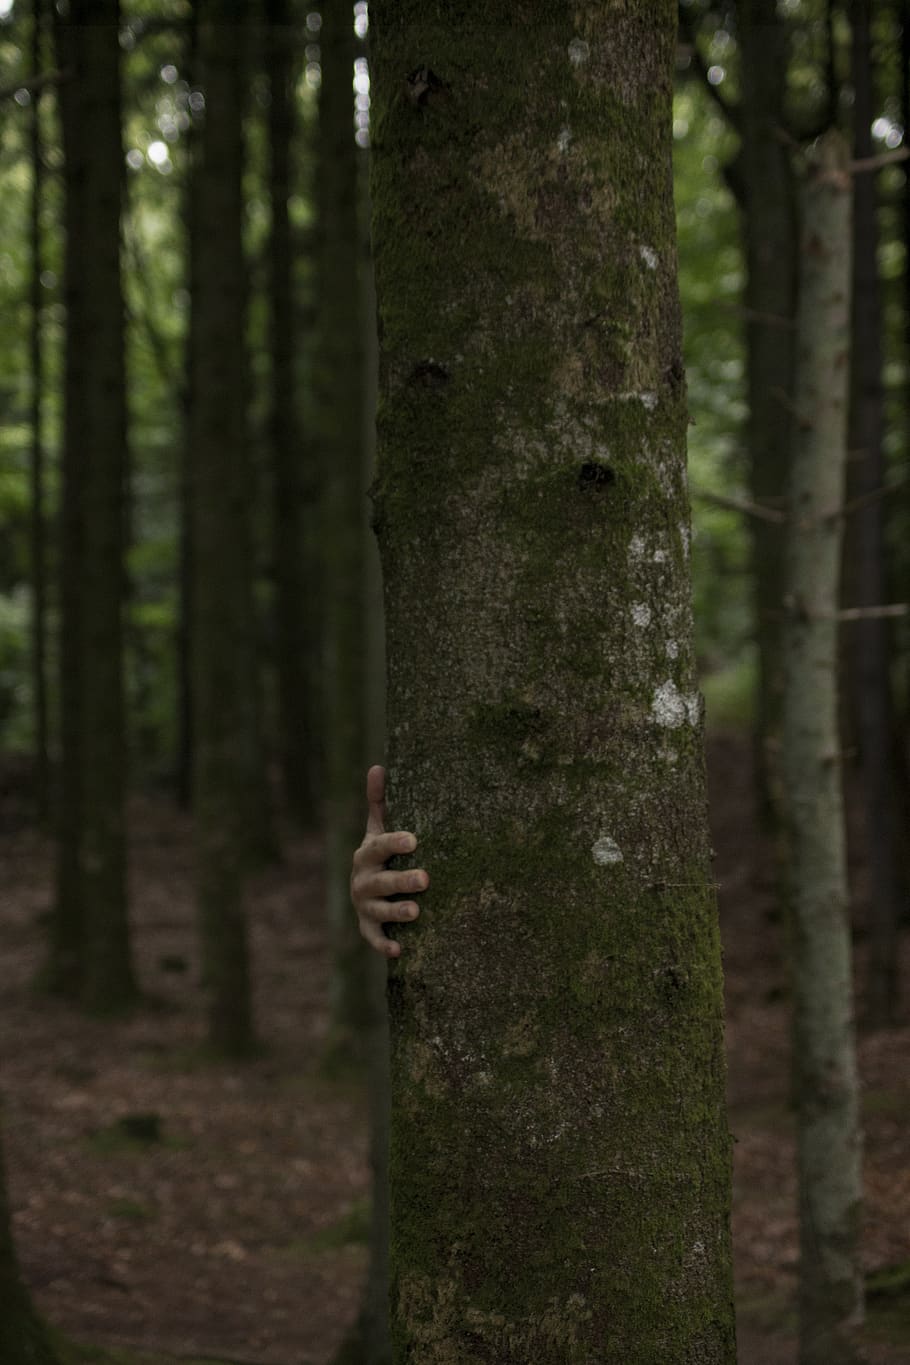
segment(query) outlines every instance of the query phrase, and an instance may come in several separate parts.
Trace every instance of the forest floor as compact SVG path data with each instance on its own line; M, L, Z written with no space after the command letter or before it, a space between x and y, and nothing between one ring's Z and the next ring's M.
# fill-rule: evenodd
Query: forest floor
M73 1340L127 1350L118 1362L212 1360L266 1365L328 1365L358 1307L365 1266L368 1188L365 1099L359 1084L321 1075L327 1028L327 956L320 886L320 848L312 842L289 846L284 865L259 877L252 900L260 1057L240 1067L214 1063L204 1052L192 907L189 827L162 801L138 801L133 808L133 894L138 964L147 1004L117 1024L88 1019L35 995L30 986L42 961L52 862L48 841L17 820L14 786L0 795L6 832L0 844L0 1020L5 1137L16 1237L26 1277L47 1319ZM791 1365L793 1361L797 1238L786 994L770 849L757 837L752 819L748 746L739 738L713 739L709 762L727 985L730 1119L735 1143L734 1229L741 1365ZM864 1263L871 1280L869 1358L873 1365L908 1365L910 1355L910 1027L905 1026L860 1037L866 1125ZM856 903L864 901L864 869L854 868ZM902 977L910 996L909 960Z

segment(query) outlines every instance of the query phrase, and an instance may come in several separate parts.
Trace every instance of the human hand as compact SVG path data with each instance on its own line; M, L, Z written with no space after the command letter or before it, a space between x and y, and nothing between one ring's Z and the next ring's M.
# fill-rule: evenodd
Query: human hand
M383 931L383 924L414 921L420 913L416 902L408 900L390 901L388 896L424 891L429 883L428 875L423 869L387 870L386 864L394 855L412 853L418 844L415 836L408 831L385 832L385 769L378 765L370 768L367 775L368 818L364 840L354 854L350 885L351 900L357 915L361 935L373 949L389 959L399 957L402 949L397 941L387 937Z

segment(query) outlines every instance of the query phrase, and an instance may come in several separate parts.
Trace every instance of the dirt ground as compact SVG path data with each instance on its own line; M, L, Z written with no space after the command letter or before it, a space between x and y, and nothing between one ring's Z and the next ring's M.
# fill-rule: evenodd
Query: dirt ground
M258 1365L328 1365L357 1309L364 1268L368 1192L365 1099L356 1083L325 1080L319 1072L326 1036L326 948L320 890L320 850L314 843L290 845L284 865L260 877L252 897L257 1019L264 1046L261 1058L236 1068L205 1057L192 912L188 828L164 802L138 801L133 808L132 884L139 971L148 1003L129 1020L113 1024L84 1019L62 1005L35 997L30 985L41 963L52 865L48 841L17 821L15 799L6 791L0 898L0 1082L15 1231L25 1274L47 1319L74 1338L99 1344ZM793 1125L788 1103L787 1002L770 854L752 828L748 746L733 737L712 741L709 762L727 985L730 1120L735 1142L734 1228L741 1365L791 1365L795 1360L793 1330L797 1257ZM866 1124L865 1268L871 1274L910 1263L910 1026L861 1037ZM910 1363L910 1288L900 1296L873 1295L868 1357L874 1365ZM857 904L864 900L863 868L853 868ZM862 982L862 937L858 936L858 976ZM902 977L910 997L910 959Z

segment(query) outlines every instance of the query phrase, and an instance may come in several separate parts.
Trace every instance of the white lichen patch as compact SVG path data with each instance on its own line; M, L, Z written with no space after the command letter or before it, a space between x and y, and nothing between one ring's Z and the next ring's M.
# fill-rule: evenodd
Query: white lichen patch
M574 38L570 43L568 47L568 56L574 67L578 67L586 63L590 57L590 46L585 40L578 38Z
M679 728L687 722L693 725L698 724L699 712L699 699L697 693L682 694L672 680L668 680L657 688L652 699L651 712L656 723L667 728Z
M680 650L678 641L671 638L666 641L665 650L668 658L675 660L679 655Z
M639 248L639 253L643 261L648 268L652 270L656 270L658 263L658 256L654 248L643 243Z
M557 148L561 154L565 154L568 150L571 140L571 130L567 127L563 127L560 131L557 138Z
M632 561L641 560L645 553L645 544L643 538L637 534L633 535L629 543L629 556Z
M595 863L599 865L610 865L623 862L623 854L615 840L606 835L601 835L592 846L592 854Z
M658 396L656 392L652 391L645 391L636 390L621 392L615 395L616 399L622 401L639 401L645 409L652 412L657 406L658 402Z
M684 524L680 524L679 530L684 556L688 558L690 551L691 535L690 528Z
M652 561L656 564L661 564L667 561L667 554L665 550L659 548L654 551L652 557Z
M645 628L650 624L652 617L651 609L646 603L634 603L631 609L631 613L633 622L637 627Z

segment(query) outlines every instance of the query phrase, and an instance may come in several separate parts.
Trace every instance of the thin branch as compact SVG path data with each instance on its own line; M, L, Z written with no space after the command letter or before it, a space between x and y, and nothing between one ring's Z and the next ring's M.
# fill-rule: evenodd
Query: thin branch
M904 147L899 148L870 157L853 160L848 165L849 174L859 174L876 171L881 168L897 162L905 161L910 155L910 148Z
M842 609L837 614L837 619L845 621L860 621L866 619L880 619L904 616L910 611L910 604L902 603L885 605Z
M753 322L786 330L795 330L796 326L795 320L784 316L748 308L737 304L723 302L719 305L726 311L733 313L747 322Z
M906 476L848 501L838 511L828 514L826 520L833 520L839 517L846 517L858 510L887 496L892 492L904 487L910 480L910 476Z
M784 512L749 500L736 498L699 490L692 490L692 497L696 500L739 512L776 524L784 524L788 518Z
M19 80L6 86L0 88L0 101L13 98L21 91L35 93L49 86L57 85L70 78L71 73L67 71L52 70Z
M847 622L902 617L910 612L910 602L884 605L842 609L834 613L810 613L795 608L785 609L763 608L760 614L764 617L777 620L792 619L795 614L801 619L808 621L837 620Z

